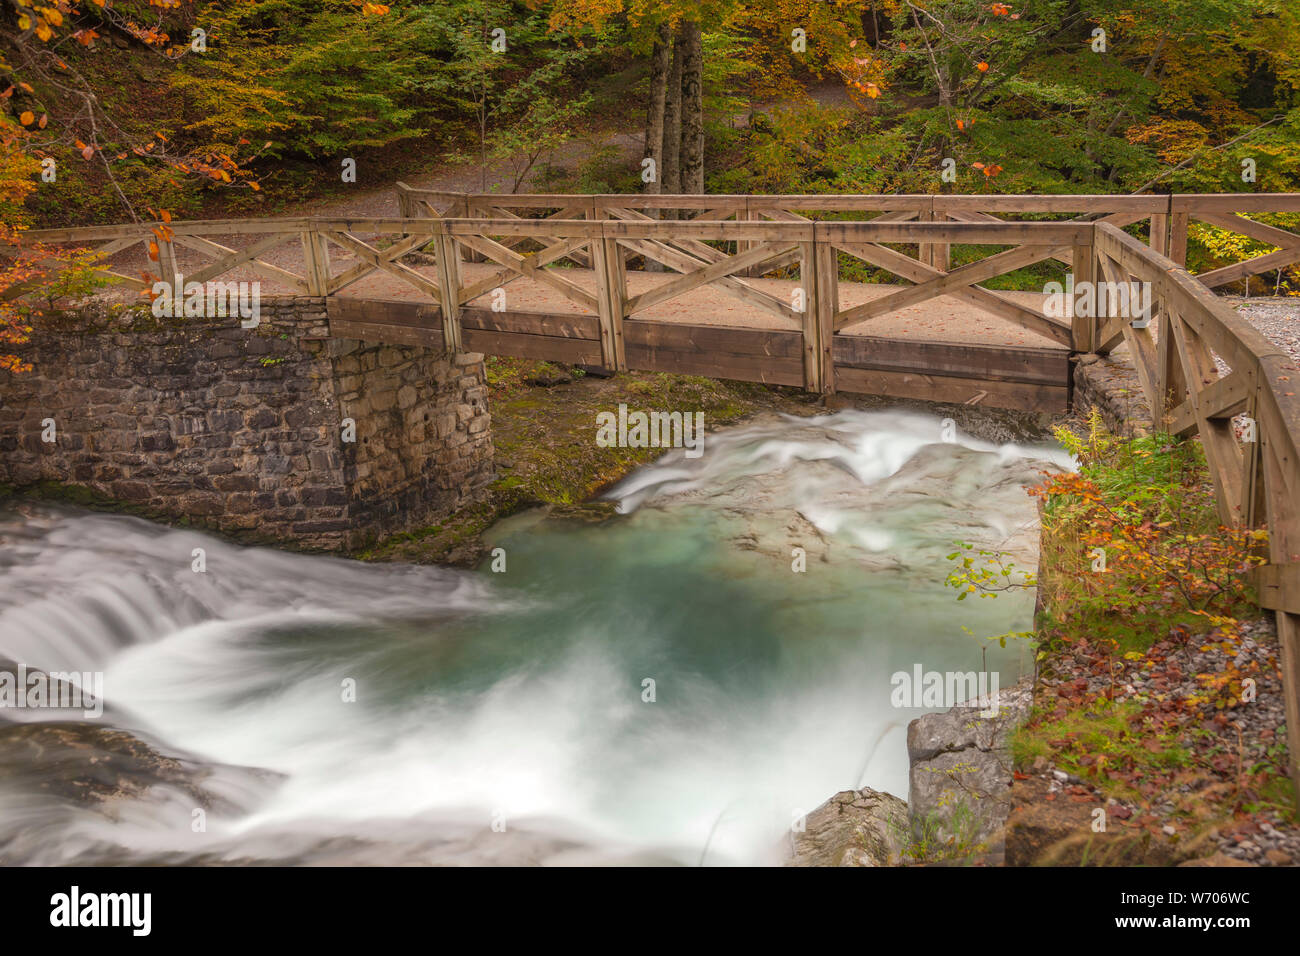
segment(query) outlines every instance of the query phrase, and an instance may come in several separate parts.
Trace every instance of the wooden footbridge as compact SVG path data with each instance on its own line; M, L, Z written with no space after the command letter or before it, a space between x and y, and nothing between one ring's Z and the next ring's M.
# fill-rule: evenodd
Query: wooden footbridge
M1277 612L1286 683L1292 776L1300 786L1300 371L1295 361L1238 316L1211 289L1300 261L1300 236L1245 215L1300 211L1298 194L1115 196L796 196L498 195L437 192L398 185L398 218L298 218L172 222L37 231L30 237L48 243L97 243L107 272L129 286L148 289L154 278L129 275L120 258L134 250L140 270L193 282L256 277L267 290L326 299L332 335L352 339L797 386L821 394L843 391L1046 411L1063 411L1070 397L1071 354L1127 349L1158 424L1179 435L1200 435L1225 524L1268 525L1270 562L1256 574L1261 603ZM1150 324L1110 309L1046 309L1045 295L995 290L990 281L1047 260L1069 266L1076 292L1102 282L1113 289L1136 283L1151 291ZM1195 276L1184 268L1189 225L1203 222L1262 241L1277 251ZM844 273L864 265L904 280L907 286L848 282ZM953 267L953 248L992 247L992 253ZM1231 422L1241 414L1253 419L1255 441L1239 442ZM657 263L662 272L628 268L637 262Z

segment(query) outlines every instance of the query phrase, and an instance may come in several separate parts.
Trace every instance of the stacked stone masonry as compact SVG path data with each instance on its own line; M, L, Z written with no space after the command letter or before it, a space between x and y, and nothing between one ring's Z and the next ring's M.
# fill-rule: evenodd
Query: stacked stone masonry
M353 548L389 533L426 525L479 497L493 477L493 452L483 356L330 338L324 302L316 297L263 300L258 327L244 330L236 317L157 319L144 310L79 315L64 331L37 329L17 353L34 367L21 375L0 371L0 484L18 488L48 485L79 486L150 516L191 522L251 542L273 542L326 550Z

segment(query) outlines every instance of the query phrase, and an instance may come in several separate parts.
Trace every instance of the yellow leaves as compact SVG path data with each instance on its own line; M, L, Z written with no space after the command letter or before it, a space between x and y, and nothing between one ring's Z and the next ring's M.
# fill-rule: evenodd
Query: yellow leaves
M382 16L389 12L389 5L378 4L367 2L362 2L361 7L363 14L370 16Z

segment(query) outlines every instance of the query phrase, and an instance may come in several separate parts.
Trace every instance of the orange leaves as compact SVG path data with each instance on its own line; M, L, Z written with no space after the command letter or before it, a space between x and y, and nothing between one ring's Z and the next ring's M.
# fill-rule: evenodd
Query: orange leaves
M35 120L35 116L33 112L29 110L22 112L19 117L19 122L24 126L30 126Z
M363 14L369 16L382 16L388 13L390 9L388 5L379 4L367 2L362 2L360 5Z
M982 73L987 72L989 68L989 64L985 61L981 61L976 64L976 68Z
M993 178L1003 171L1003 167L995 164L986 164L979 162L974 162L972 167L983 172L985 178Z

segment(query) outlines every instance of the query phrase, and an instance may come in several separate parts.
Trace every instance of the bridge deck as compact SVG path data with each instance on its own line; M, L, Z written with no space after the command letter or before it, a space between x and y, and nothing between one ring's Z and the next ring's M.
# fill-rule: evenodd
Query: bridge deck
M974 306L944 295L888 314L833 337L838 390L1049 412L1063 412L1069 403L1069 350ZM802 335L771 314L735 298L711 285L681 294L624 320L629 368L701 375L794 386L803 384ZM490 292L463 306L462 319L466 348L491 354L595 365L602 364L598 315L536 280L521 278L505 285L505 311L493 311ZM329 299L332 331L341 336L436 346L441 345L439 310L410 285L391 276L371 274ZM840 282L840 301L846 308L888 295L900 286ZM675 274L628 271L628 293L634 296L673 279ZM747 279L752 286L788 302L800 283L791 280ZM489 276L500 268L490 264L462 263L462 275L467 284ZM594 294L597 284L591 269L565 269L565 276ZM1012 293L1023 305L1038 308L1043 296L1033 293Z

